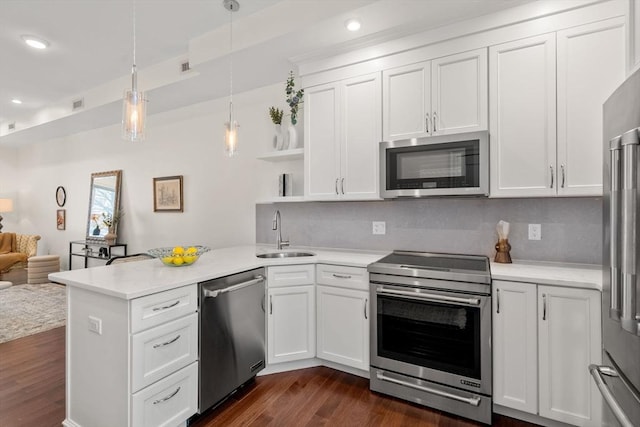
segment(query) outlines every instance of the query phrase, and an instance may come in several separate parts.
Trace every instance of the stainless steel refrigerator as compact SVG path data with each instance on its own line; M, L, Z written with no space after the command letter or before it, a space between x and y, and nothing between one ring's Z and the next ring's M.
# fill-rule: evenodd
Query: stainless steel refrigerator
M628 78L610 97L604 104L604 186L603 209L603 286L602 305L603 365L591 365L590 371L603 397L605 404L605 426L640 427L640 222L640 69Z

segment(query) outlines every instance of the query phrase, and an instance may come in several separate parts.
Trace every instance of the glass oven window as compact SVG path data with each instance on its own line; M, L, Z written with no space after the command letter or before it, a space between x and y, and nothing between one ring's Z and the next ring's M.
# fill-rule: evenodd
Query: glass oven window
M480 380L481 376L480 355L480 308L405 299L378 295L377 300L378 309L377 326L378 355L387 358Z

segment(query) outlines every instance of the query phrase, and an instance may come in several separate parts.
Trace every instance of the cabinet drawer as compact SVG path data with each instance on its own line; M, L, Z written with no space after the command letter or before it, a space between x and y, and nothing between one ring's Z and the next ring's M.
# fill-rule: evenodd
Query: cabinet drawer
M197 311L197 285L195 284L158 293L131 300L131 332L135 333L178 318Z
M267 272L267 284L269 288L301 285L315 284L315 268L314 264L306 264L304 265L294 265L282 266L268 267Z
M326 285L335 286L346 287L354 289L358 289L368 291L369 287L369 276L367 271L365 268L323 264L317 264L317 283Z
M198 396L198 364L195 362L175 373L132 395L132 425L138 427L173 427L182 423L197 412Z
M193 313L188 316L133 335L132 340L132 392L136 392L173 372L197 360L198 348L198 313Z

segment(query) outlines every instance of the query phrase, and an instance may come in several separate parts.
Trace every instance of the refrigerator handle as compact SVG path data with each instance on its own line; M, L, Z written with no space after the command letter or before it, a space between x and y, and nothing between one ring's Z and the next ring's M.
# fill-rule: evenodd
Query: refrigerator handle
M620 322L623 329L635 335L639 333L639 319L637 309L637 264L636 258L638 251L637 239L638 193L638 148L640 144L638 129L633 129L622 135L621 142L622 150L621 163L621 227L620 231L621 251L621 308Z
M619 228L620 220L620 188L621 135L610 141L610 181L611 187L609 205L610 254L610 266L609 270L610 278L610 305L609 316L612 320L619 321L620 317L620 244L619 240L620 234Z
M603 378L603 375L617 377L618 373L613 368L606 366L599 366L593 364L589 366L589 370L595 382L605 401L622 427L633 427L632 423L626 415L620 405L616 400L613 394L606 384Z

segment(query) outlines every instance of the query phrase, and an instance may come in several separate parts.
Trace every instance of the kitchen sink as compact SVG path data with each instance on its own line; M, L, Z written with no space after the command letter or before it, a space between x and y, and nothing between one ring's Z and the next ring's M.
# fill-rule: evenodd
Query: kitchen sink
M308 252L273 252L269 253L266 253L255 255L259 258L282 258L299 257L303 257L314 256L316 253Z

